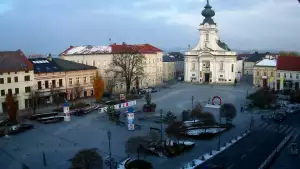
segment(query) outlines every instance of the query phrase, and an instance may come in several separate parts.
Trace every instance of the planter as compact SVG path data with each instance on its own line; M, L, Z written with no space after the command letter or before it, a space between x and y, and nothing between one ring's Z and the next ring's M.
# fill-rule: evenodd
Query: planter
M134 160L130 160L125 163L125 169L153 169L152 164L144 160L141 160L138 159Z

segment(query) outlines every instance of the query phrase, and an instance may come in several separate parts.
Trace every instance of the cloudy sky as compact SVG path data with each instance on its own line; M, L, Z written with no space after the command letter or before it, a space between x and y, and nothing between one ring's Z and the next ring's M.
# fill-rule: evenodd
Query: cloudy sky
M149 43L164 49L186 48L188 45L195 46L199 39L198 26L203 20L201 13L207 0L0 0L0 50L12 50L21 49L28 54L39 53L49 53L58 54L71 45L105 45L109 44L109 38L113 42L119 43L123 42L132 43ZM215 20L218 24L220 31L220 39L226 42L231 48L241 50L295 50L300 51L300 3L296 0L210 0L210 3L216 12Z

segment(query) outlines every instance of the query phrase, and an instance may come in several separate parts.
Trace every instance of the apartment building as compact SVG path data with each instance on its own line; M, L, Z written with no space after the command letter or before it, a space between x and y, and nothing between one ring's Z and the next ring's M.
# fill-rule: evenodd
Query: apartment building
M176 59L173 57L166 55L164 55L163 58L163 79L164 81L168 81L176 78Z
M300 88L299 89L300 77L299 79L300 73L300 57L294 56L280 56L278 57L277 66L277 89L280 90L288 89L291 90L299 90Z
M74 62L65 60L58 58L52 58L51 56L46 58L33 58L28 60L34 65L35 82L34 87L35 94L39 97L38 101L38 105L48 104L53 102L53 93L58 94L62 99L66 98L70 100L74 99L79 93L78 97L82 97L93 96L93 80L96 74L97 69L96 67Z
M33 66L30 61L29 61L21 50L15 51L6 51L0 52L0 109L0 113L7 112L7 107L5 101L6 95L11 94L15 97L19 110L25 109L29 107L29 100L31 91L34 84L34 77Z
M276 89L276 75L277 77L276 70L277 60L275 59L264 59L260 61L253 67L253 82L255 86L264 87L264 88L269 87L272 89Z
M149 44L129 45L124 43L122 44L114 44L107 46L71 46L60 54L60 58L66 60L97 67L99 72L107 84L113 79L112 75L105 72L111 67L109 67L111 63L113 56L121 53L126 51L122 51L124 47L122 46L130 47L135 49L145 56L144 65L143 65L145 76L139 80L139 87L144 87L156 85L162 83L163 79L163 64L162 60L163 52L162 50L153 46ZM113 91L118 92L122 92L126 90L125 82L119 81L114 85ZM134 87L136 83L132 83L132 87Z

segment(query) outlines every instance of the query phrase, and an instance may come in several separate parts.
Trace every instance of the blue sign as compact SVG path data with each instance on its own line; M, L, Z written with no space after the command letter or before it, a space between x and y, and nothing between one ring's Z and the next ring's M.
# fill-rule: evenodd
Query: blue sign
M133 113L134 111L135 110L131 107L128 108L128 113Z

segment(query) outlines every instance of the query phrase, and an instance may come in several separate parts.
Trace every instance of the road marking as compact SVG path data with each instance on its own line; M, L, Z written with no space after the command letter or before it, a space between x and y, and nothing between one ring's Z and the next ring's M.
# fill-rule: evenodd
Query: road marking
M253 151L256 147L257 146L253 146L253 147L249 149L249 151Z
M246 154L243 154L240 159L244 159L246 156Z
M289 127L286 125L278 132L281 133Z
M234 167L236 165L234 164L230 165L227 169L230 169Z
M287 129L289 130L286 130L285 134L291 133L289 132L294 128L291 126Z

